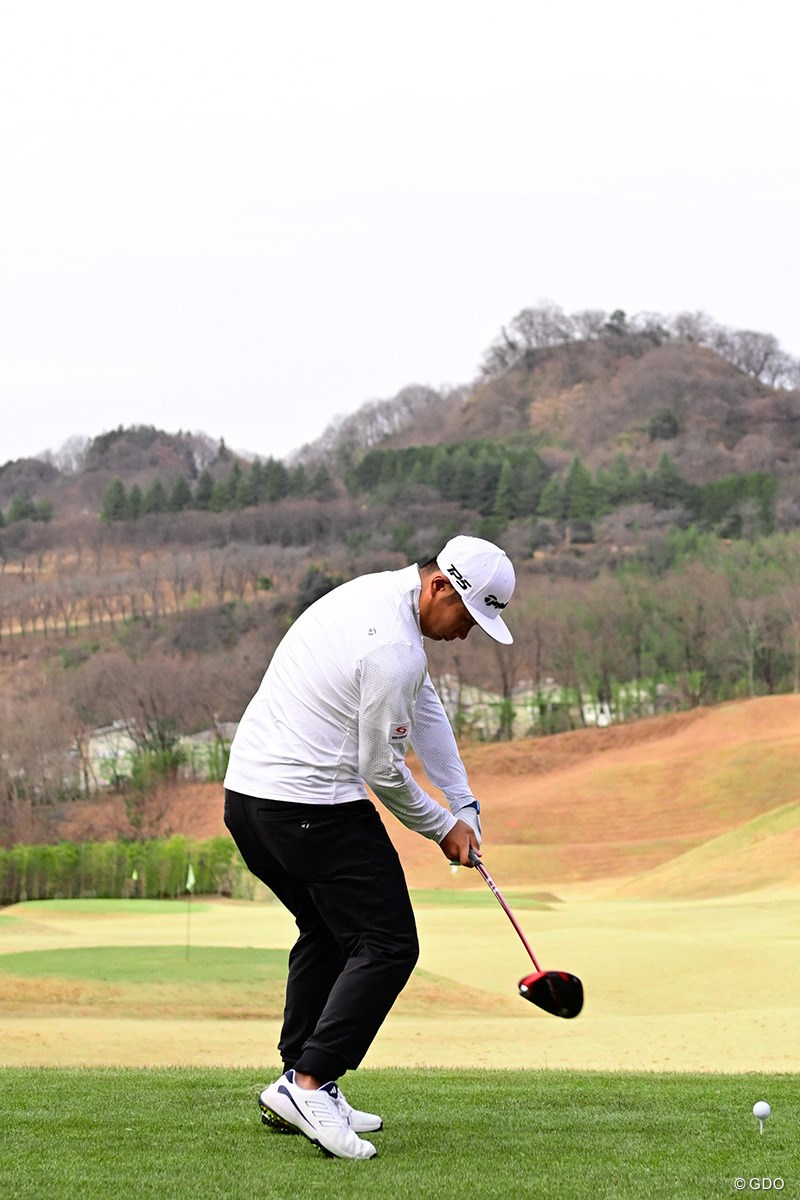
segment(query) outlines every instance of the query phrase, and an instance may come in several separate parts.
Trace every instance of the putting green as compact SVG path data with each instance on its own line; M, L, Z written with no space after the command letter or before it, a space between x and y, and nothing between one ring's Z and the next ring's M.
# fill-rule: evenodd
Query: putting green
M193 982L255 983L286 979L287 955L286 950L196 946L187 953L184 945L141 947L100 946L52 951L25 951L0 955L0 974L23 977L80 979L112 983Z
M180 901L151 899L138 899L134 900L103 898L87 898L85 899L62 899L26 901L13 906L12 914L20 915L25 917L53 913L115 915L131 915L139 917L151 914L175 914L177 904L181 904L185 912L187 905L187 900ZM203 902L190 900L192 912L207 911L207 905Z

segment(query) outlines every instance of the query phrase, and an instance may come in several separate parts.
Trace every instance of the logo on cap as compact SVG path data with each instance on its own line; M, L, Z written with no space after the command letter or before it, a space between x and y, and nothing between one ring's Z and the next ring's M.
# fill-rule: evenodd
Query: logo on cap
M456 581L462 590L468 590L471 586L470 582L465 578L454 564L451 564L447 571Z
M505 603L498 600L492 593L484 597L484 603L489 607L493 607L501 610L507 607L507 602Z

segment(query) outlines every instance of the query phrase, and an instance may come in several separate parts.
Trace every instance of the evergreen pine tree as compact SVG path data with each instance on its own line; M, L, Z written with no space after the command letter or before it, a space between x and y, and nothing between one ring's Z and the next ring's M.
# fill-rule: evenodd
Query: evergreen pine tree
M168 504L169 511L175 512L179 512L184 510L190 506L192 499L191 490L185 477L182 474L176 481L170 493Z
M257 490L254 486L252 471L246 473L239 472L238 482L236 482L233 492L233 508L240 509L254 506L258 503L257 494Z
M164 486L160 478L156 477L148 486L143 495L142 504L142 510L143 514L159 513L166 511L168 500Z
M445 445L439 445L435 449L431 462L430 483L437 488L441 496L447 500L452 500L454 496L454 486L456 474L452 447Z
M228 496L228 503L227 507L235 509L245 507L246 497L246 488L242 488L245 478L238 462L234 462L226 480Z
M107 522L122 520L127 517L126 493L122 480L115 478L106 490L101 501L101 519Z
M265 478L264 491L266 500L272 502L282 499L289 494L289 475L286 467L282 461L270 458L265 465Z
M9 524L23 520L32 520L36 518L36 507L30 494L26 491L18 494L13 497L9 510L8 517Z
M137 519L142 515L143 499L141 488L138 484L133 484L127 496L126 513L127 518L133 520Z
M308 476L304 465L300 463L292 469L289 475L289 494L300 497L305 496L308 491Z
M539 516L559 520L563 519L565 514L564 495L561 483L557 476L553 475L547 482L541 492L537 512Z
M252 462L248 477L252 505L263 503L266 498L265 491L266 478L264 465L258 457Z
M204 511L208 510L214 486L213 478L208 469L204 469L199 476L195 490L193 501L194 507L199 510Z
M468 446L462 444L455 449L453 456L453 467L452 496L463 508L475 508L478 491L478 477L476 457Z
M481 446L475 456L475 494L473 503L470 507L474 507L484 516L491 514L495 500L503 461L501 456L502 452L492 442Z
M324 464L320 464L315 471L311 479L309 491L316 499L321 501L334 499L336 495L336 489L329 470Z
M215 481L208 504L208 511L219 513L225 511L231 507L231 498L228 477Z
M580 458L576 456L573 460L568 472L564 487L564 513L567 518L588 521L592 520L596 515L596 499L594 486L591 474Z
M657 465L648 482L648 490L649 498L654 505L659 508L666 508L687 503L689 499L691 488L680 472L673 459L665 453L661 456Z
M619 453L615 457L605 477L607 481L607 500L613 506L624 504L633 499L636 488L636 483L631 471L629 461L626 455Z
M529 516L537 511L539 500L544 484L545 471L541 458L535 451L526 451L518 456L514 469L514 479L517 491L511 516Z
M517 515L516 506L517 490L514 477L514 472L510 460L506 457L501 466L491 514L507 522L513 517Z

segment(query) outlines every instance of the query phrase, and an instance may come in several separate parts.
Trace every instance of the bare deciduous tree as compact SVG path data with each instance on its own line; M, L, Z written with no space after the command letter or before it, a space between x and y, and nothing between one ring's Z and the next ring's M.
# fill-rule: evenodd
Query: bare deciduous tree
M600 337L608 321L608 313L603 310L595 309L585 309L572 314L570 319L574 330L575 337L579 340L591 341Z
M44 680L38 678L28 693L0 699L0 724L3 734L0 756L0 839L3 845L37 841L47 834L48 819L54 805L68 786L72 770L68 754L65 710Z

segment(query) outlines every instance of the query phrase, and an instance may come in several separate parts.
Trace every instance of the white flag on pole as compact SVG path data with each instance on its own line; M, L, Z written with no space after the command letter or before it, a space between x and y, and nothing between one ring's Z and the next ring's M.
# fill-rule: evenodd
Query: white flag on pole
M186 891L192 893L196 883L196 879L193 867L190 861L188 868L186 882Z

